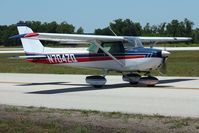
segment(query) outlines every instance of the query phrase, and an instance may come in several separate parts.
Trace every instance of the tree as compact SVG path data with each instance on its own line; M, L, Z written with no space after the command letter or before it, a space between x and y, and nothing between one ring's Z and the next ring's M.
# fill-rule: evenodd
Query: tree
M180 36L191 37L193 38L193 42L198 43L199 41L199 28L193 29L194 23L188 19L187 18L183 21L173 20L169 23L162 23L159 25L152 25L152 26L148 23L142 28L140 24L141 23L133 22L132 20L128 19L122 20L124 19L117 19L112 22L109 24L113 30L117 35L126 36L140 36L141 34L145 36ZM54 21L49 23L45 22L46 23L43 23L39 21L19 21L19 23L25 23L33 29L33 31L38 32L60 33L72 33L83 34L85 30L81 27L78 28L76 32L75 33L75 28L73 25L66 22L58 23ZM10 39L8 38L13 35L18 34L16 26L16 24L11 24L13 25L0 25L0 45L9 46L17 46L21 45L20 40ZM108 26L102 29L97 29L95 30L95 34L100 35L113 35Z
M16 27L16 25L12 25L8 26L0 26L0 41L1 45L8 46L13 46L11 45L17 46L15 45L20 45L20 41L19 40L15 40L9 39L12 35L18 34Z
M57 25L56 32L59 33L70 33L70 34L74 33L75 27L73 25L69 24L66 22L62 22L61 24Z
M94 34L99 35L113 35L113 34L107 26L106 28L102 29L95 29L95 30Z
M46 32L52 33L56 33L57 31L58 24L54 21L50 23L47 23L46 28Z
M84 34L84 29L81 27L77 29L76 33L79 34Z
M173 37L180 36L185 36L185 27L184 22L181 21L180 23L178 20L172 20L170 24L169 22L166 27L166 31L168 36L175 36Z
M196 28L193 32L192 39L193 37L193 42L198 43L199 43L199 28Z
M191 37L193 34L193 27L194 23L186 18L184 21L185 31L185 35L189 37Z
M164 23L166 22L162 23L159 25L158 26L158 33L160 36L164 36L166 31L166 23Z
M177 20L172 20L171 23L167 24L166 29L167 35L172 36L182 36L191 37L193 34L193 27L194 23L191 21L187 19L184 19L186 20L180 22Z
M141 35L142 28L140 24L141 23L135 23L130 20L131 19L121 20L123 19L118 19L114 21L115 22L110 23L110 26L117 35L128 36L136 36ZM109 27L107 27L103 29L97 29L95 30L95 34L106 35L112 35L114 34L110 31Z
M152 32L151 28L150 23L147 23L144 27L142 31L142 34L147 36L152 34Z

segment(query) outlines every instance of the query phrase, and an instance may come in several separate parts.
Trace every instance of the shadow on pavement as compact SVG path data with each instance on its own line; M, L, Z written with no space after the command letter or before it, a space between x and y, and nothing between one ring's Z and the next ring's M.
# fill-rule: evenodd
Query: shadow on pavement
M182 79L172 79L160 80L158 84L162 84L173 83L186 81L197 80L195 79L184 79L180 78Z
M128 83L123 83L121 84L107 85L101 88L95 88L91 86L84 84L66 84L64 85L75 86L82 86L80 87L76 87L66 88L56 89L44 90L40 91L28 92L28 94L53 94L66 93L79 92L90 91L103 90L116 89L120 88L120 89L128 87L134 87L131 89L141 87L146 87L142 85L133 86ZM162 87L171 87L169 86L161 86ZM160 86L156 86L156 87L160 87Z
M26 94L52 94L67 93L78 92L91 91L102 90L117 89L121 89L127 87L137 88L142 87L148 87L145 85L140 84L136 85L131 85L128 83L123 83L110 85L106 85L101 88L95 88L89 85L85 84L71 84L68 82L49 82L45 83L35 83L19 85L17 86L29 86L46 85L56 85L71 86L69 87L57 89L44 90L38 91L29 92ZM160 80L160 82L154 87L150 87L153 88L168 88L173 86L165 85L160 85L162 84L173 83L186 81L195 80L197 79L184 79L180 78L182 79L176 79ZM73 86L75 87L70 87Z

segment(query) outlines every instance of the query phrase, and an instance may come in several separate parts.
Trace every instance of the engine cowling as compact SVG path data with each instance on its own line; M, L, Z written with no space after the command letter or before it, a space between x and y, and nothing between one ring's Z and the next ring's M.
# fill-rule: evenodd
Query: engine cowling
M99 76L90 76L86 77L86 83L87 83L95 87L101 87L105 85L107 81L105 77Z
M142 84L149 86L154 86L160 81L155 77L150 76L148 77L144 77L140 78L139 83Z

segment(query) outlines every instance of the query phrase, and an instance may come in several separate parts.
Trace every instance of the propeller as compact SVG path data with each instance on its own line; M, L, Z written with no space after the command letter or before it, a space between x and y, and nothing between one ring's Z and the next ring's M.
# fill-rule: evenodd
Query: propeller
M167 72L167 62L166 64L169 54L170 56L170 52L164 50L163 49L161 53L162 55L162 61L161 65L159 69L159 73L162 75L166 74Z
M161 74L162 75L166 74L167 72L167 58L163 58L162 63L159 69L159 71Z

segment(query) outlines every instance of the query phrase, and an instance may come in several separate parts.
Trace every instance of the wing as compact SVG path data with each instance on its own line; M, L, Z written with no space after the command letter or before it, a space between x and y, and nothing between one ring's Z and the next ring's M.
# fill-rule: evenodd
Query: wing
M91 42L96 41L96 40L102 42L112 42L125 41L125 37L119 36L109 36L93 35L88 35L72 34L66 34L50 33L26 33L28 34L17 35L10 38L24 38L33 39L49 41L53 41L60 42L68 44L87 44Z
M186 37L137 37L143 42L151 43L166 42L183 42L192 40L192 38Z
M154 48L162 50L171 51L199 51L199 47L154 47Z
M41 40L50 41L54 41L69 44L87 44L96 40L102 42L113 42L124 41L128 41L129 39L133 39L137 38L141 40L141 42L147 42L151 43L151 42L155 43L162 42L174 42L185 41L189 41L193 38L183 37L145 37L123 36L112 36L94 35L89 35L71 34L67 34L49 33L36 33L32 32L34 33L30 33L18 35L11 37L12 38L25 38Z

